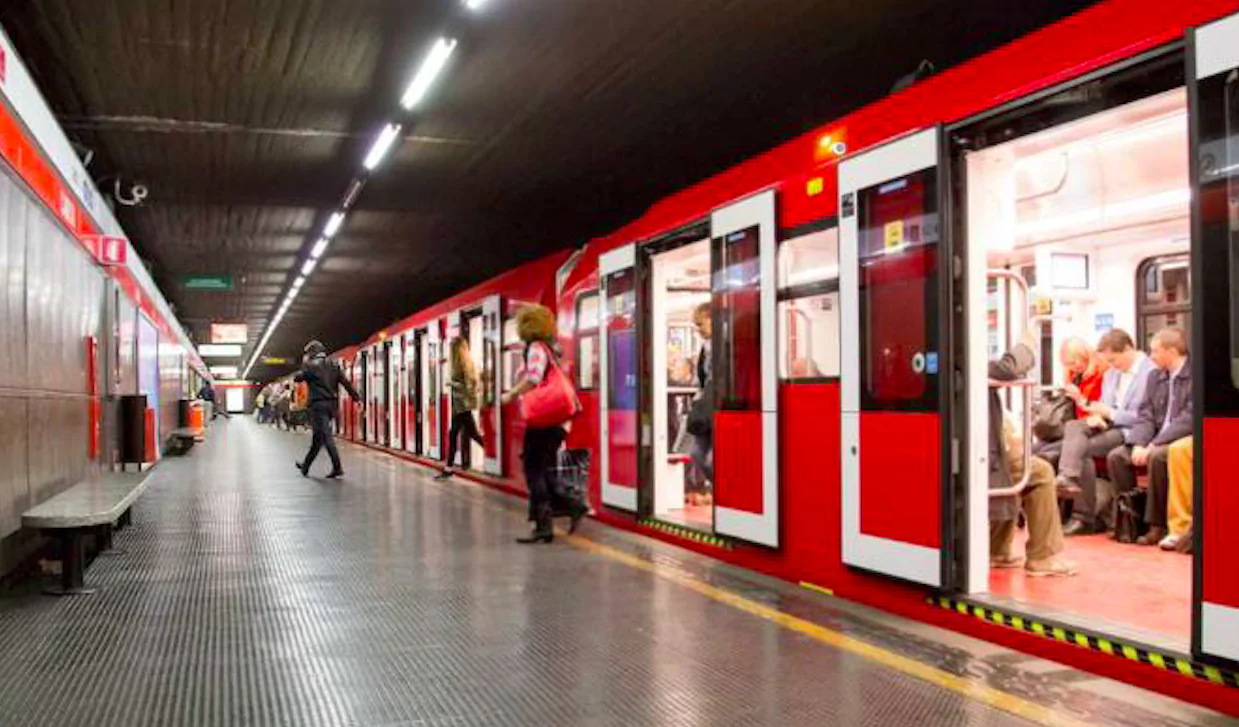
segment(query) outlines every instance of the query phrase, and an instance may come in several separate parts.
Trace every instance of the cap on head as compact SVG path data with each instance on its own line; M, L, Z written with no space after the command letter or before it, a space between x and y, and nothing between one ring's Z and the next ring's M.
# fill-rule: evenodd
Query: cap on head
M305 345L303 352L307 355L311 356L321 354L326 352L326 348L324 344L317 340L312 340Z

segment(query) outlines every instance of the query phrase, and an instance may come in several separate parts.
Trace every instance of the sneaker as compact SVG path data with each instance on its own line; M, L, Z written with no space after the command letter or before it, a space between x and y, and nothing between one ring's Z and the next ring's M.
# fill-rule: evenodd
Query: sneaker
M991 568L1000 569L1011 569L1018 568L1024 565L1024 558L1021 556L1008 555L1004 556L991 556L990 564Z
M1025 573L1031 577L1064 577L1076 575L1077 570L1074 564L1056 557L1052 557L1039 561L1031 561L1025 565Z
M1169 534L1160 540L1159 546L1162 550L1169 551L1177 550L1175 549L1179 546L1180 536L1173 534Z

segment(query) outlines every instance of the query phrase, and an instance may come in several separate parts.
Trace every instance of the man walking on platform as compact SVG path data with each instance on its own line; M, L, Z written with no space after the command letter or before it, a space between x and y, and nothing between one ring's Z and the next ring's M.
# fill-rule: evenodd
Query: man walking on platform
M306 384L308 390L309 414L313 435L310 449L304 461L295 463L303 476L308 476L310 467L321 449L325 447L331 460L332 469L327 478L341 478L343 472L339 455L335 445L332 427L338 408L338 388L343 386L353 400L359 402L360 396L337 364L327 359L325 346L317 340L313 340L305 346L302 370L296 375L295 380Z

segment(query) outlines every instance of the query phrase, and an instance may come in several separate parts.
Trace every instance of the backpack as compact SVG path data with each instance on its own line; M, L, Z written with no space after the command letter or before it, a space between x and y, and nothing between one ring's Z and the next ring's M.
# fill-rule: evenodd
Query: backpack
M1138 488L1119 494L1115 499L1115 539L1122 543L1132 544L1146 531L1143 515L1146 506L1147 492Z

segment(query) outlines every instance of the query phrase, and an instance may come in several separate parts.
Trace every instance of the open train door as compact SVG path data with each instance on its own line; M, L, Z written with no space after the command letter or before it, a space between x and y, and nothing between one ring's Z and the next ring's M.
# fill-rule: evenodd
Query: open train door
M601 255L599 263L600 275L600 418L601 488L603 505L635 513L638 503L638 461L637 448L638 426L638 360L639 342L636 323L636 294L635 245L630 244Z
M944 453L947 436L944 408L948 366L942 343L950 307L938 303L949 298L948 276L940 273L948 253L942 236L939 170L942 134L935 127L842 161L839 166L840 262L842 331L841 408L843 561L849 565L935 587L944 585L945 524L949 459Z
M715 399L714 422L714 457L715 529L717 533L772 547L779 546L779 500L776 261L777 238L774 191L767 191L714 211L711 216L712 298L713 334L711 360Z
M440 457L441 413L440 349L441 345L439 321L435 320L428 324L422 337L423 353L421 358L422 376L422 409L424 416L424 455L435 460Z
M501 397L503 381L502 369L503 333L502 298L498 295L491 295L483 301L482 319L483 335L483 368L481 376L482 391L480 397L480 425L484 441L484 472L492 475L503 476L503 438Z
M420 411L421 400L420 393L420 339L417 331L408 331L402 335L404 355L403 367L404 407L402 412L404 436L404 450L419 455L421 450Z
M1194 440L1195 577L1193 651L1199 657L1239 662L1239 578L1235 577L1234 554L1239 548L1239 492L1234 480L1239 461L1234 443L1239 441L1239 14L1194 30L1190 35L1188 52L1193 184L1193 237L1192 241L1193 293L1199 302L1193 306L1192 372L1198 437Z

